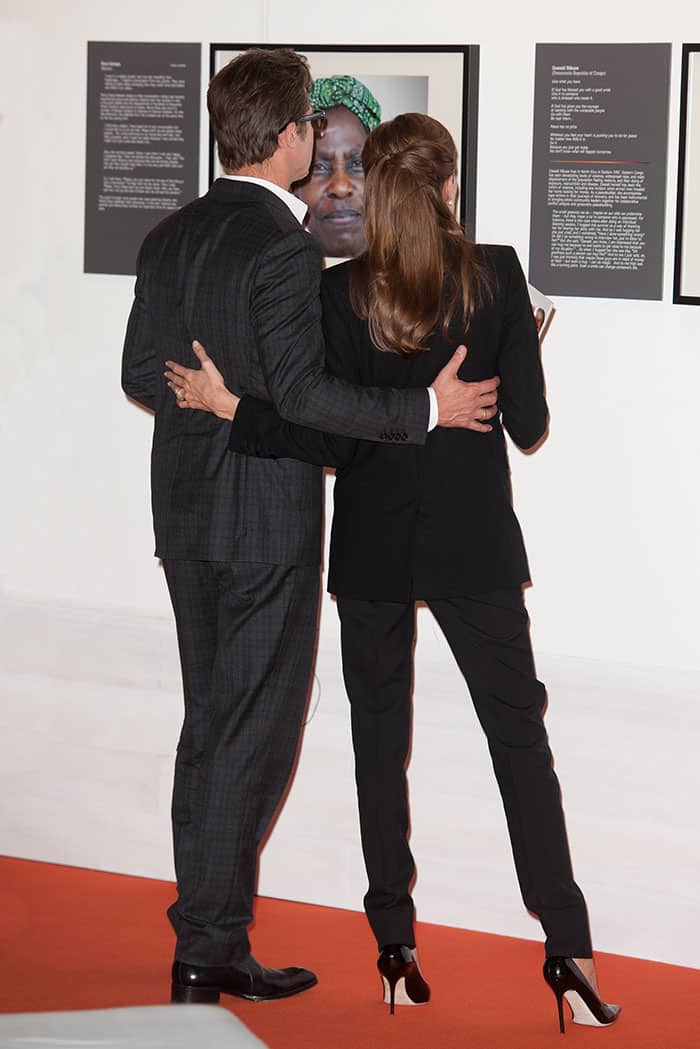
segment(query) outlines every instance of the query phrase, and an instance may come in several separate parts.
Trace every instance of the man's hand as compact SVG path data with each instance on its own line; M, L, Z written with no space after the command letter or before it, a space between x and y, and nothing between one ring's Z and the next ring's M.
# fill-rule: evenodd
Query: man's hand
M479 382L463 382L457 378L457 373L467 354L466 346L460 346L436 378L432 386L437 396L439 414L438 419L438 426L465 428L482 432L490 432L493 428L485 422L497 413L497 389L500 383L500 378L496 376Z
M171 361L165 361L168 369L164 374L168 380L168 385L175 394L179 408L207 410L222 419L233 420L240 399L226 388L223 377L207 354L203 346L195 340L192 345L195 354L201 363L200 370L190 369Z

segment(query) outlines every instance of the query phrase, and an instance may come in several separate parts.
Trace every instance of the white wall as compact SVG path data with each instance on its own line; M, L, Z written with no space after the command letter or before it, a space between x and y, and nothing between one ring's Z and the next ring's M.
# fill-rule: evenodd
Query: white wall
M351 22L319 9L253 2L238 10L214 0L201 9L100 0L27 4L4 0L0 25L0 121L3 290L0 323L5 364L0 383L3 494L1 583L3 628L2 849L16 854L163 876L170 875L167 817L170 765L180 707L174 638L161 570L153 559L147 476L151 420L125 401L119 389L119 358L133 280L82 274L86 43L87 39L480 43L481 49L477 231L481 240L513 243L527 263L534 40L670 40L674 44L671 93L665 294L663 303L562 299L544 350L553 428L547 445L532 459L512 452L515 494L536 584L528 595L541 674L550 685L550 726L565 787L577 872L591 899L596 940L601 947L699 965L699 948L682 934L698 907L691 881L700 853L694 806L699 781L689 747L700 726L695 697L700 676L696 605L700 572L700 493L694 408L700 383L700 309L671 305L681 42L698 37L695 4L676 0L646 12L631 0L573 8L540 0L523 7L441 5L355 2ZM481 743L454 669L428 616L421 615L412 790L421 918L522 935L538 935L518 906L501 815ZM287 807L262 860L261 891L359 907L363 880L355 829L346 709L337 669L334 609L326 603L319 658L321 705L307 732L300 768Z

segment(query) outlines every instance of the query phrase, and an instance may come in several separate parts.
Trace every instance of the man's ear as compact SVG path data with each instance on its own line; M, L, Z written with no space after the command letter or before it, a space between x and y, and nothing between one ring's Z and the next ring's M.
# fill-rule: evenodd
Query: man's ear
M287 149L293 149L295 146L299 137L299 125L292 121L278 134L278 148Z

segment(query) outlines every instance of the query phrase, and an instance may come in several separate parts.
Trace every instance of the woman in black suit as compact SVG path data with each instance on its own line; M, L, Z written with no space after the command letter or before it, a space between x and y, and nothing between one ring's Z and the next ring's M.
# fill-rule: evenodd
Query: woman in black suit
M285 423L268 404L245 397L239 403L231 431L230 449L244 454L294 458L337 467L328 587L338 598L345 682L350 700L362 842L369 882L365 908L380 949L379 964L389 1004L427 1002L430 993L415 959L414 910L409 888L415 868L407 840L408 822L405 764L408 755L415 600L424 600L432 610L464 676L487 739L505 811L524 904L539 917L545 932L545 978L556 994L563 1031L562 998L566 995L577 1022L604 1025L614 1021L619 1007L606 1005L598 997L585 901L572 875L559 787L543 721L546 690L535 674L522 586L530 577L521 532L512 507L504 430L524 449L536 444L546 431L547 414L537 334L523 274L513 248L469 244L454 217L457 152L446 128L423 114L404 114L372 131L364 147L366 253L323 274L322 295L328 370L356 384L390 387L429 386L460 343L468 344L468 355L458 375L469 382L500 374L499 415L484 409L484 431L434 429L423 446L355 441ZM179 368L169 376L174 388L185 386L189 406L211 406L218 381L209 361L205 374Z

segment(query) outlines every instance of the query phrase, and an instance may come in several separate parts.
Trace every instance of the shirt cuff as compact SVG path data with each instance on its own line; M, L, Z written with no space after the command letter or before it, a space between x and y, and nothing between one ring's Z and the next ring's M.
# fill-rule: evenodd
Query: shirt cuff
M438 424L439 412L437 395L432 387L428 387L427 391L429 399L429 416L427 430L429 432L433 430Z

